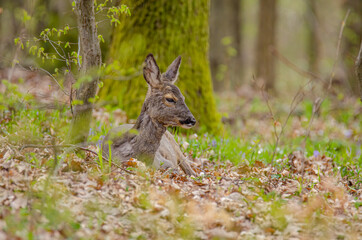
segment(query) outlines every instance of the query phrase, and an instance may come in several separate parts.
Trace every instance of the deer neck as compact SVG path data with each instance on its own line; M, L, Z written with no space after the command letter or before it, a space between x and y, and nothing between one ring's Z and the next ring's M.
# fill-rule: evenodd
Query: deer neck
M142 111L135 124L133 128L138 132L134 140L133 144L132 144L136 154L153 159L156 152L159 147L161 139L166 130L166 127L156 121L152 120L152 119L146 111Z

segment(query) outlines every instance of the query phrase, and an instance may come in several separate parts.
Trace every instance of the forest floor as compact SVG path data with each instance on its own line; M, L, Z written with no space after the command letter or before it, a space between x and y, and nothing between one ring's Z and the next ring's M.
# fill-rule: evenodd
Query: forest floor
M225 132L231 132L223 137L215 137L207 133L183 135L177 133L176 138L199 177L186 176L182 172L158 171L148 168L136 160L130 161L120 168L89 152L75 154L60 148L43 148L50 145L62 145L67 132L70 118L70 111L24 100L28 92L13 87L9 94L14 101L11 109L2 109L0 131L0 239L255 239L361 239L362 233L362 159L361 155L362 117L361 105L356 98L339 97L338 101L326 98L317 117L312 114L313 102L304 99L291 115L285 100L271 99L269 104L274 112L272 117L266 103L259 97L220 95L218 99L220 111L224 112ZM122 111L107 108L98 108L94 113L95 122L90 132L91 150L98 152L97 141L111 128L110 123L119 124L128 120ZM278 133L283 130L277 147L274 131Z

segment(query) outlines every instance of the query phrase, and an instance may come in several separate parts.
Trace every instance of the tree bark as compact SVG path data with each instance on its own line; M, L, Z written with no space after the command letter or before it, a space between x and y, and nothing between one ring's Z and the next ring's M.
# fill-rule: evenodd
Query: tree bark
M84 142L87 140L92 114L93 106L90 99L95 97L97 92L99 76L97 71L101 64L101 53L95 20L94 7L94 0L76 0L76 9L79 37L79 41L81 49L80 53L82 60L79 77L83 79L89 79L82 82L80 86L76 91L76 100L80 100L83 104L73 106L73 118L71 124L69 135L69 142L76 143Z
M140 70L143 62L148 53L153 53L161 70L165 71L167 67L178 55L182 55L182 60L179 77L176 83L185 97L188 106L200 125L213 132L217 133L221 131L220 117L216 110L216 106L213 94L211 77L208 59L208 28L209 0L192 1L186 0L175 1L163 0L134 0L121 2L131 8L132 17L121 16L120 24L114 29L110 52L108 59L119 72L127 72L130 68ZM107 78L104 82L104 86L101 90L100 95L103 100L116 100L119 107L126 111L129 117L135 119L139 115L147 90L147 85L141 73L136 76L131 74L129 81L113 81Z
M359 89L360 99L362 103L362 40L361 43L358 55L356 59L355 66L355 68L357 79L359 85Z
M211 0L210 13L210 63L214 89L218 91L229 90L241 84L243 63L241 47L242 41L241 30L242 32L242 21L241 16L242 0ZM231 43L226 45L222 43L225 38L231 38Z
M276 47L276 32L277 10L277 0L259 0L258 27L257 45L256 52L256 76L258 80L262 80L265 84L265 89L274 89L275 79L275 60L271 54L272 48Z
M309 67L309 71L313 73L318 74L319 73L320 61L320 38L318 28L318 21L319 21L317 8L317 4L315 0L309 0L306 2L307 6L306 19L307 23L308 35L308 47L307 51L308 53Z
M346 11L351 10L351 12L346 23L345 28L345 33L342 40L342 44L341 59L343 59L342 64L345 75L347 79L343 79L347 86L345 87L351 92L349 93L358 96L359 94L359 84L355 77L355 65L356 55L359 50L362 33L362 1L351 0L347 0L343 2L343 6Z

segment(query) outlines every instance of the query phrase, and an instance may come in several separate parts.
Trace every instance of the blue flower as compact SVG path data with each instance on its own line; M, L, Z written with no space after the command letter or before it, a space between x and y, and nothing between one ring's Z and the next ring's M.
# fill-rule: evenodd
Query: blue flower
M313 153L314 157L318 157L320 154L318 150L315 150Z
M97 142L97 147L100 148L101 148L103 140L105 137L103 134L102 136L100 136L99 140Z

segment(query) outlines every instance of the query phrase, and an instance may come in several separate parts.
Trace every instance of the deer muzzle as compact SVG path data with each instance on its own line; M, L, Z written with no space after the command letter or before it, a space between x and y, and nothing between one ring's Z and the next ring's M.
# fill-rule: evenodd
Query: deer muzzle
M196 123L196 119L192 116L193 117L189 117L184 120L182 120L180 121L181 127L185 128L189 128L193 127Z

